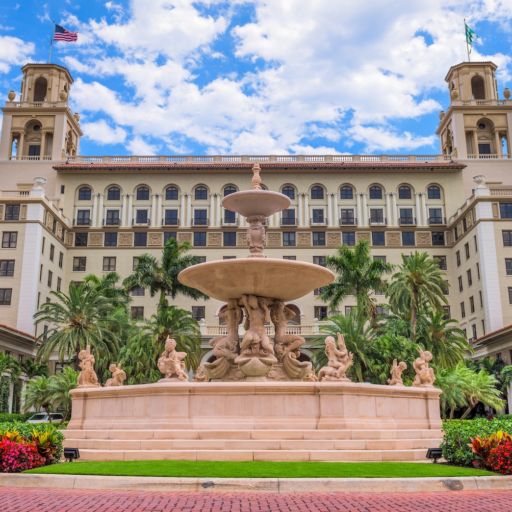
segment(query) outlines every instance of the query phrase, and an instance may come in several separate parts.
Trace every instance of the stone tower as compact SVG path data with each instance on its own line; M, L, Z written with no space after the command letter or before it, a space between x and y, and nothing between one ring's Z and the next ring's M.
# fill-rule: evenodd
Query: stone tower
M504 89L504 99L499 99L497 83L495 73L497 66L491 62L463 62L450 68L445 78L449 88L450 96L450 105L448 111L441 113L439 126L437 132L441 140L442 153L459 159L483 158L487 159L511 157L512 103L509 89Z
M18 102L14 91L9 91L8 100L2 109L3 115L2 132L0 142L0 160L61 160L77 154L81 132L78 113L73 114L68 105L69 93L73 80L67 69L55 64L27 64L22 68L23 76L20 98Z

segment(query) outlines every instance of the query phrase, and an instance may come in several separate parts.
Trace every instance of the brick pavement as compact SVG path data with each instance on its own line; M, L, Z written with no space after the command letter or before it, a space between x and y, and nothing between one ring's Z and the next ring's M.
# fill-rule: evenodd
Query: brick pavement
M164 492L112 491L0 488L0 511L5 512L307 512L467 512L512 512L512 491L477 491L430 493L348 494L344 493L293 493L283 494L261 493L204 493L190 492L168 493Z

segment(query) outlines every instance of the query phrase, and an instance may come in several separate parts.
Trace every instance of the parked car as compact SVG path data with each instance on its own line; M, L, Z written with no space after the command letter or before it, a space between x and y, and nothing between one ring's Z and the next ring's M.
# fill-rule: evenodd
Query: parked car
M64 420L63 414L59 413L36 413L31 416L27 421L27 423L37 424L38 423L60 422Z

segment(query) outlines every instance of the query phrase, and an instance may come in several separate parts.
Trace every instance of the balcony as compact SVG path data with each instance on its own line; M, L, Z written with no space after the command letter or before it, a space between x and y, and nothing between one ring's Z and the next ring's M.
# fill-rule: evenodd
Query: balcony
M387 218L383 217L378 217L376 218L370 218L369 220L369 224L372 226L383 226L387 224Z
M297 226L297 219L294 217L281 217L281 226Z
M341 217L339 220L339 225L342 226L353 226L357 225L357 219L354 217L345 217L347 218Z
M313 324L309 324L287 325L286 330L286 334L291 335L313 335L318 334L323 323L321 321ZM207 325L204 320L198 324L200 324L201 334L207 336L222 336L227 334L227 325ZM265 329L267 336L275 336L274 325L266 325Z
M327 223L325 218L321 218L313 219L314 218L310 219L310 225L315 226L325 226L326 224Z
M193 221L193 226L208 226L208 218L194 218Z
M135 219L132 220L132 225L135 226L149 226L151 222L152 221L148 218L145 220L141 220L139 221Z
M82 226L90 226L91 224L91 219L89 218L78 218L73 221L73 225Z
M416 225L416 218L414 217L399 217L399 224L400 226L405 225Z
M428 220L429 225L446 225L446 218L436 216L434 217L429 217Z
M162 226L175 226L175 227L179 226L179 218L175 217L177 218L165 218L162 222Z
M103 225L106 226L119 226L120 224L120 218L118 217L116 218L107 218L103 220Z

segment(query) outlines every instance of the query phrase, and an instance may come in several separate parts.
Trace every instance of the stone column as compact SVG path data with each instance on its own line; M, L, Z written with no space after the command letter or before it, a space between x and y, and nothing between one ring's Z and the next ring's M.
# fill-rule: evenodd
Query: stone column
M128 196L128 200L127 217L126 222L127 226L131 226L132 225L133 213L133 195L129 194Z
M496 129L495 131L495 140L496 150L495 152L499 159L500 158L502 157L502 152L501 137L498 131Z
M327 193L327 208L326 215L327 227L331 227L332 223L332 199L331 194Z
M123 193L122 198L122 204L121 209L120 222L122 227L127 227L127 203L128 195Z
M216 194L211 193L210 196L209 216L208 223L209 227L215 227L216 225L216 217L215 202L215 198Z
M186 227L186 208L185 203L186 199L184 194L181 194L180 201L179 222L180 226Z
M187 194L186 196L187 222L187 227L190 227L192 224L192 202L191 195Z
M385 193L385 202L386 200L385 207L387 225L391 225L392 220L391 215L391 193L387 193L386 195Z
M415 211L416 221L418 226L423 226L423 217L421 214L420 199L419 194L415 194Z
M99 198L98 205L97 222L97 226L100 227L103 225L104 211L104 198L103 194L98 194Z
M155 225L159 228L162 224L162 196L161 194L157 194L157 205L156 220Z
M339 221L338 206L337 197L338 199L337 193L333 193L332 196L332 227L338 227L339 225Z
M216 218L216 226L218 227L222 225L222 197L220 194L216 194L216 202L215 206Z
M310 221L309 202L309 198L307 194L304 194L304 205L303 218L304 220L303 227L309 227L310 225Z
M390 221L392 226L397 226L398 221L398 217L397 206L396 197L394 193L390 193L391 199L391 219Z
M151 199L150 221L150 227L155 227L156 225L156 214L157 198L156 194L152 194Z
M472 133L473 147L473 154L477 159L478 157L479 152L478 147L478 139L476 130L475 129Z
M426 203L426 196L424 193L420 193L420 205L423 217L423 225L428 227L429 223L429 217L427 208Z
M297 199L297 221L298 227L302 227L303 225L303 194L299 193L298 192Z
M98 206L98 202L99 194L94 194L93 196L92 215L91 224L93 227L97 227L98 217L97 212Z
M20 134L17 148L17 152L16 159L21 160L24 155L24 134L23 130Z
M369 214L368 209L367 196L366 194L362 194L362 216L363 224L361 224L365 227L369 226Z
M44 131L42 131L41 137L40 156L41 161L43 158L44 160L45 152L46 134L46 132Z
M363 225L362 208L361 204L362 200L362 194L357 194L356 192L356 207L357 223L358 227L362 227Z

